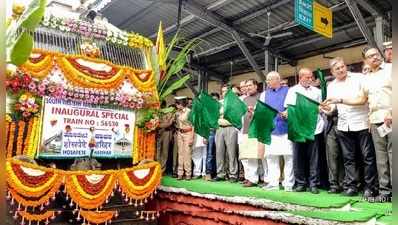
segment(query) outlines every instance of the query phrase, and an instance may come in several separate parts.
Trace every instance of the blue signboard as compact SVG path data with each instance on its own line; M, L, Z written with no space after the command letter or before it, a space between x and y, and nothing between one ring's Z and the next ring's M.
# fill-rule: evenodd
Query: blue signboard
M313 30L313 0L295 0L295 22L302 25L311 30Z

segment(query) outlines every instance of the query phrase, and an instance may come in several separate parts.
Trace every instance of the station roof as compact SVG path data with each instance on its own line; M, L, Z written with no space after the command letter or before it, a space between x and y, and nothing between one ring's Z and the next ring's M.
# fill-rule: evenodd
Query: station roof
M180 32L187 41L198 36L202 41L193 54L192 64L216 77L225 78L231 75L231 62L233 62L233 74L254 71L231 33L237 32L260 68L264 68L264 50L268 48L273 54L278 56L281 64L291 64L300 59L315 55L323 54L338 49L364 44L366 41L359 28L345 0L316 0L321 4L332 9L333 13L333 39L326 38L294 22L294 10L295 0L181 0ZM107 4L102 3L103 7L99 8L99 13L106 17L108 21L120 29L137 32L150 38L155 41L159 22L162 21L166 40L170 40L177 31L179 0L106 0ZM391 18L392 5L391 0L359 0L349 1L356 3L368 27L372 30L375 25L375 17L381 17L386 21L384 27L384 39L392 38L391 29ZM269 31L272 38L267 47L263 44ZM99 4L104 1L97 0L94 4Z

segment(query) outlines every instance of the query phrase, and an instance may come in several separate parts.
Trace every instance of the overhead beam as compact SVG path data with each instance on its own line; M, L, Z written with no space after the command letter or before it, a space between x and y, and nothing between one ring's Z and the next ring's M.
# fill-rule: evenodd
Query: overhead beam
M374 15L374 17L383 15L383 12L381 12L376 8L366 1L364 0L356 0L357 4L358 4L364 9L369 12L373 17Z
M275 9L288 3L292 1L293 0L282 0L278 1L276 3L270 4L265 5L264 7L259 10L255 12L233 21L233 25L239 25L243 23L247 22L260 16L264 14L268 11Z
M309 36L298 39L296 39L283 45L281 45L277 48L274 50L277 52L283 50L287 50L311 44L318 41L325 39L318 34L314 34ZM349 24L343 25L334 29L335 30L334 34L335 36L339 35L348 31L352 31L358 29L355 22ZM264 55L264 49L259 49L252 54L256 58ZM227 60L223 61L208 65L210 66L214 65L221 66L219 65L224 65L230 62L230 60ZM243 57L234 60L234 64L245 62L247 60ZM369 17L364 20L370 23L367 24L373 27L374 23L374 22L373 18Z
M219 27L225 31L231 34L233 38L237 43L239 47L245 56L256 73L261 81L265 81L265 76L259 68L256 62L246 46L242 40L242 37L246 38L253 43L258 47L263 45L257 41L253 40L249 35L245 34L241 34L233 27L227 23L224 19L217 15L213 13L208 11L195 2L190 0L189 2L185 2L184 7L185 10L203 20L215 26Z
M270 32L277 32L277 31L290 29L299 25L293 20L286 22L275 26L266 30L262 31L256 34L264 34ZM221 51L229 48L235 45L236 45L236 41L232 41L216 47L197 54L196 57L198 57L207 56ZM343 2L334 5L330 7L333 12L336 12L341 10L347 7L345 3ZM204 33L199 36L202 38L215 32L217 32L221 30L220 28L216 28L214 29ZM249 17L253 17L255 15L251 16L249 15L247 16L242 18L242 20L244 20L248 21ZM233 22L233 24L240 24L239 20L238 18L237 22ZM282 56L280 56L286 59L284 60L290 61L292 61ZM276 8L275 6L271 5L270 8ZM278 6L279 7L280 6L277 2ZM263 49L263 46L260 47Z
M377 44L373 36L364 19L361 13L358 8L356 1L348 0L344 0L348 7L353 17L361 32L370 45L371 45L377 48L382 56L384 57L384 55L380 48Z
M175 23L170 26L165 28L163 31L164 35L166 35L170 33L175 32L177 29L178 25L179 24ZM193 15L188 15L188 16L183 18L180 23L180 26L183 26L188 24L194 20L195 18L195 16ZM157 37L157 31L149 36L149 38L153 39Z
M207 73L209 77L210 78L211 78L218 81L224 81L225 79L224 75L223 75L208 68L204 66L198 64L192 63L191 62L190 67L191 67L196 70L203 71ZM189 70L194 71L194 70L189 69Z
M207 10L211 11L215 11L225 6L234 1L235 0L219 0L211 4L207 7Z

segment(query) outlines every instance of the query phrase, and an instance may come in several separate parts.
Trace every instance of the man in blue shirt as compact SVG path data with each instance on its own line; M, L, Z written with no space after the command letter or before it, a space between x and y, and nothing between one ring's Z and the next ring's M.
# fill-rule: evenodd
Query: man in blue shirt
M282 183L285 191L291 191L294 184L294 179L292 155L292 142L288 138L287 120L279 114L274 119L275 128L271 135L271 144L265 147L265 156L268 167L268 178L267 176L268 185L264 186L264 189L269 190L279 189L279 182L281 170L280 169L280 157L282 156L284 160L284 166L283 170L284 174L284 179ZM267 89L260 95L260 100L280 112L285 111L284 102L289 88L286 86L281 86L281 79L279 73L275 71L272 71L267 74L266 80L267 84Z

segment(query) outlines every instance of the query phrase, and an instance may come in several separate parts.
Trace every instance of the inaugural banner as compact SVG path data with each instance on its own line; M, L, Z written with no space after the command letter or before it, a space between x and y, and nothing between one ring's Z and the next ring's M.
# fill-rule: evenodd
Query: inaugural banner
M45 97L43 103L43 114L42 131L38 156L40 158L67 158L86 157L90 156L100 158L124 158L132 156L135 118L135 111L127 110L102 108L89 104L83 102Z

